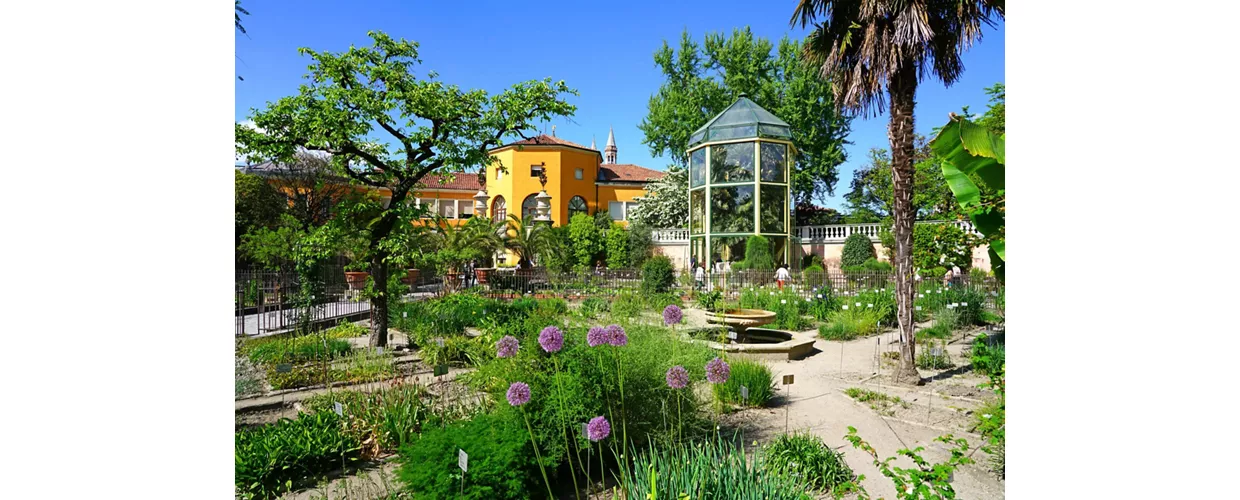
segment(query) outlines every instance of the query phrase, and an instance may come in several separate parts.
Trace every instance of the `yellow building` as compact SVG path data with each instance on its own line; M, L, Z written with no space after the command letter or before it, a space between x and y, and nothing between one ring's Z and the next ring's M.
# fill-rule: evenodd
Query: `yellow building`
M665 173L634 165L616 163L618 149L615 144L613 133L609 132L608 142L603 152L550 135L540 135L501 146L488 151L500 161L486 169L485 187L474 173L457 174L450 182L443 177L432 175L422 180L425 187L414 190L419 204L428 205L438 214L448 219L462 220L474 216L474 195L483 190L488 197L488 218L507 218L509 214L534 218L536 202L535 197L543 188L539 178L544 172L547 180L545 190L551 198L550 217L554 225L564 225L577 213L593 214L600 209L609 213L614 220L626 225L633 208L639 204L638 198L644 195L647 182L662 177Z

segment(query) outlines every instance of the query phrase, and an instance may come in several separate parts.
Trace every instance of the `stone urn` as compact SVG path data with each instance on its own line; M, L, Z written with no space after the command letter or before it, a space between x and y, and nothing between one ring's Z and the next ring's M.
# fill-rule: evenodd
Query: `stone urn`
M346 271L345 276L346 282L350 290L361 290L365 288L366 283L369 273L365 272Z
M754 309L733 309L721 312L706 312L707 323L724 324L733 328L737 333L737 340L743 342L748 328L761 326L773 322L776 317L776 312Z

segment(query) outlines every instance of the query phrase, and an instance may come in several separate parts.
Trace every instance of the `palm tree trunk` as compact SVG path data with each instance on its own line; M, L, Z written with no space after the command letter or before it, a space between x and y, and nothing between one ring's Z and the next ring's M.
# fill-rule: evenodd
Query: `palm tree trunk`
M914 212L912 204L914 168L914 103L917 84L916 69L912 61L904 61L901 68L892 74L888 87L891 102L890 107L889 138L892 150L893 214L894 218L893 229L896 246L895 258L897 315L901 344L900 363L893 380L898 383L921 385L922 381L915 364L915 344L913 314L913 302L912 255Z

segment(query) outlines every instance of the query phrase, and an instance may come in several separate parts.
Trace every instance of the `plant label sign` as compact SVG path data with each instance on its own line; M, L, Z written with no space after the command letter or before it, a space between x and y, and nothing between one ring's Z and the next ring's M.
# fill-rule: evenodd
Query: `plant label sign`
M727 334L727 338L731 340L736 340L738 337L737 332L733 331L729 331Z
M792 385L794 382L794 375L792 374L787 374L782 376L782 384L785 385Z
M376 350L376 354L382 356L384 351L384 348L382 347L377 347Z
M276 367L276 373L287 373L291 372L292 368L290 364L278 364Z
M747 401L747 400L749 393L748 388L745 386L741 386L740 389L740 394L743 401Z
M444 338L440 337L435 339L435 342L439 348L443 348L445 344L443 339Z
M462 450L464 449L458 449L458 466L463 472L467 472L468 464L468 457L467 453Z
M341 403L339 402L335 402L334 405L334 411L337 415L342 416L343 414L343 407Z
M582 423L581 426L581 435L584 437L588 436L588 424L586 423Z
M943 354L941 349L936 347L930 349L930 355L935 357L939 357Z
M446 364L439 364L434 367L433 375L437 377L442 376L447 374L448 368Z
M408 313L409 312L405 311L401 313L403 318L407 318L408 317Z

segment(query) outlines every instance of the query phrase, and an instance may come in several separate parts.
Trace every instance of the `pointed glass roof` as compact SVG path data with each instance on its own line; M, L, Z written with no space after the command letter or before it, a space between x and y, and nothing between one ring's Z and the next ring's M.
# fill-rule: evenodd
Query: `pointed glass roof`
M710 120L691 135L688 146L692 148L697 145L706 142L762 137L791 140L790 126L784 121L747 98L746 94L741 94L737 101Z

